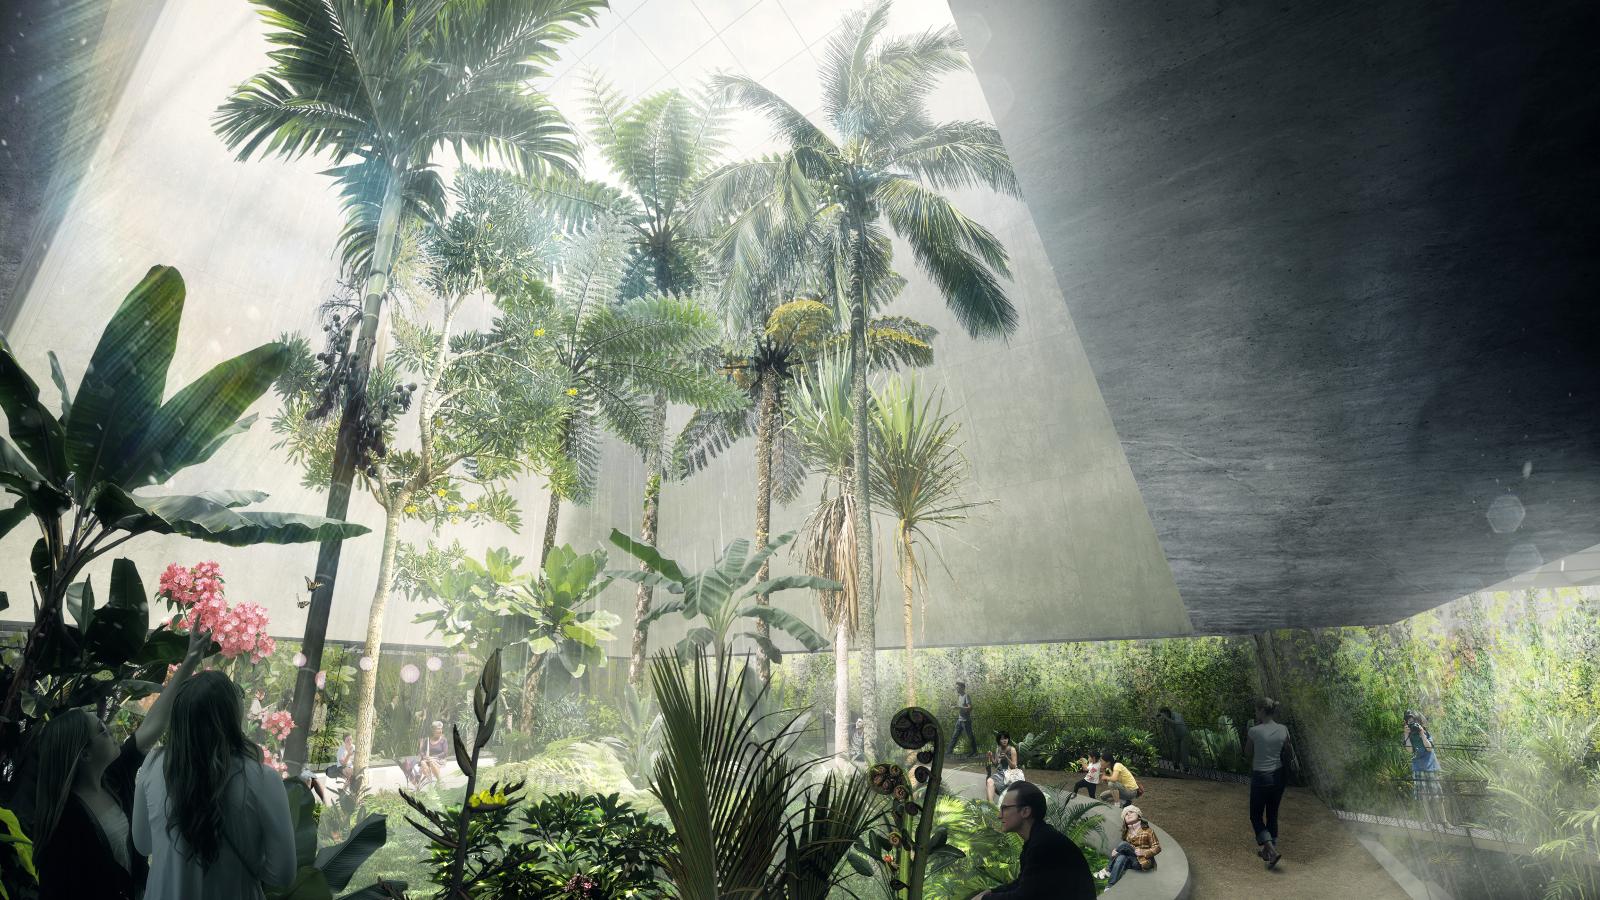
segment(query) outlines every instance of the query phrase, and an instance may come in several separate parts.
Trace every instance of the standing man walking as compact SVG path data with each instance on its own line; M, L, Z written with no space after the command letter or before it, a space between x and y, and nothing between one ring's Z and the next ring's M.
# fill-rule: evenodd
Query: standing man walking
M949 748L951 755L955 755L955 750L960 738L964 734L968 737L971 747L971 755L976 755L977 747L975 736L972 726L972 702L967 690L967 684L962 681L956 681L955 686L958 694L957 703L957 718L953 737Z
M1287 763L1295 758L1288 728L1275 720L1279 705L1271 697L1258 700L1256 714L1257 723L1249 729L1244 748L1245 754L1252 762L1249 803L1251 824L1256 836L1260 855L1268 869L1275 868L1281 856L1277 848L1279 808L1287 785Z

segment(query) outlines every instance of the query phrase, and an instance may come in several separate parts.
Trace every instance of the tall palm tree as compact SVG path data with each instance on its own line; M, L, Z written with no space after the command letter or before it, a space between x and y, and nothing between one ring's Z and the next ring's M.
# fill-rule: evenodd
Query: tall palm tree
M624 218L603 217L592 227L571 236L558 275L554 311L546 328L554 340L554 364L566 385L567 409L557 424L558 451L545 472L552 488L540 557L541 567L553 546L562 500L584 503L592 496L598 474L601 429L608 430L630 445L644 451L658 435L653 408L655 397L715 410L731 410L744 403L742 396L719 375L700 364L695 354L716 340L717 329L709 313L690 297L665 295L620 299L632 230Z
M339 241L348 275L365 280L359 332L346 385L327 505L328 517L344 519L369 419L366 388L401 221L439 218L444 210L444 189L433 163L440 147L508 160L527 171L573 171L578 152L570 128L544 95L527 87L579 25L592 24L606 0L254 0L269 31L271 66L236 87L214 116L214 129L242 161L259 154L298 158L310 153L328 158L345 206L346 224ZM296 768L305 761L306 739L342 543L336 539L320 544L316 580L302 648L308 663L299 669L292 709L296 727L286 747L286 758Z
M970 335L1004 336L1016 329L1017 315L1000 281L1009 277L1008 253L995 235L960 212L940 191L978 186L1018 196L1018 184L996 128L980 121L933 122L925 101L941 75L969 66L960 36L952 26L901 37L885 37L890 1L881 0L846 20L830 39L823 64L823 112L831 135L774 92L745 76L720 75L715 83L735 101L766 116L789 148L780 158L750 163L723 177L746 185L763 184L792 219L813 215L824 218L834 233L834 254L842 261L850 316L854 404L852 490L857 493L858 571L867 601L862 607L863 664L868 668L862 714L875 723L877 715L870 503L866 502L869 459L866 326L874 273L887 267L874 258L890 252L882 220L906 243Z
M624 300L653 294L682 298L702 287L701 237L688 221L691 197L701 178L711 169L723 148L724 114L720 105L690 97L677 90L662 91L630 104L605 80L594 76L589 83L590 134L623 189L604 183L557 175L531 182L533 189L574 226L585 227L598 215L619 217L628 231L628 267L621 289ZM648 544L657 544L661 486L667 474L664 459L667 394L658 390L653 397L648 437L642 449L646 472L640 540ZM640 688L644 680L648 621L654 585L642 582L637 587L629 682Z
M926 573L917 549L918 540L927 542L929 530L938 527L951 528L965 519L968 511L981 504L963 499L959 493L970 471L957 441L959 425L944 409L941 397L925 395L916 377L891 379L881 391L874 393L871 421L874 452L870 480L874 502L895 518L894 543L903 595L903 615L905 650L906 705L914 706L917 702L913 662L915 601L919 592L924 594L924 628Z
M752 400L747 408L730 413L697 410L685 425L673 454L677 466L685 473L695 473L739 439L754 435L756 458L756 549L764 547L769 535L773 499L786 505L797 496L807 474L806 461L787 416L791 387L827 355L846 351L849 335L841 329L836 312L815 295L799 296L774 308L744 346L725 347L721 367ZM895 369L901 366L922 366L931 363L935 329L903 316L875 316L868 325L869 363L875 369ZM758 670L763 682L770 677L770 661L762 655ZM769 574L765 567L759 577L764 580Z

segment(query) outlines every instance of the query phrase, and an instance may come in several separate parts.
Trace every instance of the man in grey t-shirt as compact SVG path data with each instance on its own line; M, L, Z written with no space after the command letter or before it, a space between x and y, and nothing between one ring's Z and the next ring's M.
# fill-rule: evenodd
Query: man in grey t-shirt
M958 693L957 704L957 718L949 750L952 756L963 733L967 736L971 745L971 754L975 755L977 751L977 745L972 726L972 702L965 683L958 681L955 685Z
M1286 761L1293 759L1293 746L1289 742L1289 732L1286 726L1276 721L1278 703L1271 698L1262 698L1257 705L1257 724L1250 728L1245 743L1245 753L1252 761L1250 796L1250 818L1259 848L1258 853L1269 869L1275 867L1281 856L1277 849L1279 808L1287 783Z

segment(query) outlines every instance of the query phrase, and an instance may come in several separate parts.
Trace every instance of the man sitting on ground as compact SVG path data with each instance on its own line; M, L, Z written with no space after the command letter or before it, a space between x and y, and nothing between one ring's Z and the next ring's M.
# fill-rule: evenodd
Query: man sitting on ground
M1021 854L1019 877L1009 884L986 891L973 900L1094 900L1095 884L1085 858L1077 846L1045 820L1047 809L1044 793L1035 784L1020 780L1008 786L1000 802L1001 831L1020 834L1024 842Z

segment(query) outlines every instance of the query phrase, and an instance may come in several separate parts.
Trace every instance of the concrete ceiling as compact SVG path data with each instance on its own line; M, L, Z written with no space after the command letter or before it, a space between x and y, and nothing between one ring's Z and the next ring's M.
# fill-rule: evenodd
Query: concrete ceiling
M1196 631L1247 632L1270 626L1386 623L1539 567L1547 581L1566 555L1598 543L1600 354L1596 350L1600 173L1594 163L1600 104L1589 65L1600 8L1587 3L1239 2L1168 3L1148 0L951 0L985 94L1017 167L1028 204Z

